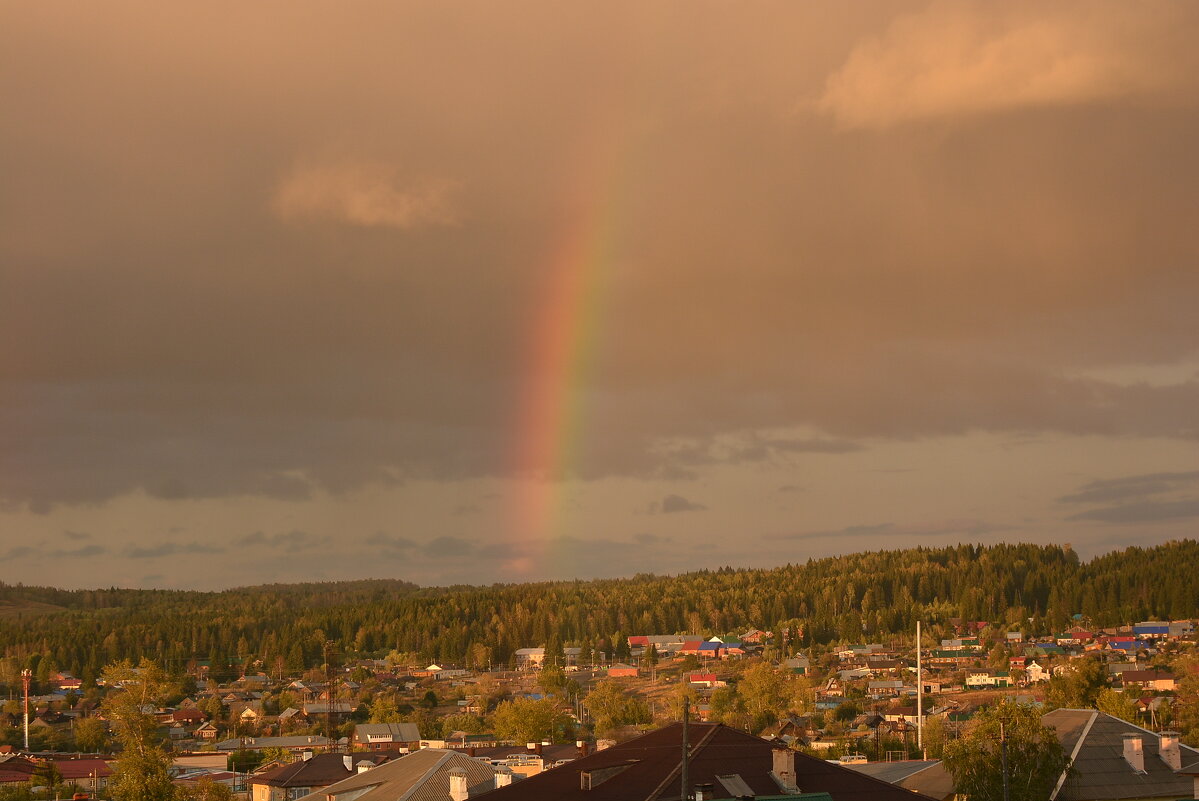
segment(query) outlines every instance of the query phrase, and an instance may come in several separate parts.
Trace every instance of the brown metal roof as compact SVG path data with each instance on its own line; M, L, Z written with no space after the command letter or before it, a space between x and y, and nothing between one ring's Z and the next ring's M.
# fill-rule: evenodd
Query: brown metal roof
M680 798L680 766L682 751L682 724L675 723L515 784L478 796L489 801L540 801L667 801ZM698 723L690 725L689 783L724 787L721 777L739 776L737 786L746 785L757 795L778 795L783 791L771 776L775 744L723 725ZM796 752L796 779L801 792L828 792L835 801L930 801L927 797L830 763ZM581 790L581 774L604 775L606 767L614 770L589 790Z

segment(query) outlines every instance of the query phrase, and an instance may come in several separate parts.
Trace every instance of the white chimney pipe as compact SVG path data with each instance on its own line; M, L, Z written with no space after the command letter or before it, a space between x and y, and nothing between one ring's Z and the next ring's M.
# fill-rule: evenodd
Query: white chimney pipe
M353 761L352 756L348 755L343 755L343 764L346 770L351 771L353 770Z
M498 788L510 785L513 779L513 775L511 771L506 769L497 769L494 776L495 787Z
M1182 768L1178 732L1168 731L1162 731L1159 736L1159 756L1172 770L1177 771Z
M469 797L469 792L467 784L467 776L465 772L462 768L452 768L449 774L450 788L450 796L453 801L466 801Z
M1144 761L1143 742L1141 734L1130 733L1123 735L1123 757L1133 770L1138 773L1145 773Z

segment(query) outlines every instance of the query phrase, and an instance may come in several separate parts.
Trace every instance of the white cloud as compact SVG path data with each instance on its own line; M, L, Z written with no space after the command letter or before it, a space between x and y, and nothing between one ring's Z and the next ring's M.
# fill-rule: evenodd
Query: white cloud
M396 168L385 164L342 164L336 165L298 167L279 183L273 198L273 209L281 219L291 222L308 219L330 219L362 227L387 227L403 229L454 224L458 221L451 199L454 183L441 179L424 179L402 186Z
M1190 60L1172 29L1178 24L1172 6L1122 6L1107 4L966 4L937 2L918 13L898 17L881 36L864 40L853 50L845 64L829 78L818 108L848 128L881 128L918 119L1054 105L1070 105L1154 93L1187 74L1174 56Z

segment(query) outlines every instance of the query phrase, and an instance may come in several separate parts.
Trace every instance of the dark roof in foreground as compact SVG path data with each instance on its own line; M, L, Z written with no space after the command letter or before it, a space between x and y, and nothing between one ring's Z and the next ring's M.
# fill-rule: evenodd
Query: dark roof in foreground
M355 775L357 763L364 760L376 764L382 763L396 755L386 752L366 752L351 754L324 753L269 769L252 777L251 784L291 788L323 787Z
M1194 783L1190 777L1176 773L1159 757L1159 734L1095 710L1057 709L1042 716L1042 722L1054 728L1067 755L1074 759L1074 770L1056 797L1059 801L1152 798L1178 799L1191 797ZM1134 733L1142 735L1144 773L1136 773L1123 757L1123 736ZM1199 759L1199 751L1180 743L1181 763L1185 766Z
M489 801L541 801L677 801L680 797L680 767L682 751L682 723L675 723L529 778L525 781L478 796ZM772 777L775 744L720 724L691 724L688 738L691 748L689 772L690 784L711 784L717 798L731 798L744 795L747 787L754 795L767 798L789 795ZM928 801L928 797L798 752L791 752L795 759L796 782L800 793L828 793L834 801ZM595 777L610 774L590 790L580 789L584 771Z
M423 749L355 775L301 798L300 801L326 801L343 795L356 801L447 801L450 797L450 771L455 768L463 770L467 776L468 790L472 799L486 790L494 787L496 770L490 766L459 751L436 749Z

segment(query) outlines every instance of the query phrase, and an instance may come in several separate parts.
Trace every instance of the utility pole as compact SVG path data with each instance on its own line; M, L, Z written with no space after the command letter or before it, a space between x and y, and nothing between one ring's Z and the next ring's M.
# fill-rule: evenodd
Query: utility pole
M923 749L922 732L923 728L923 694L921 640L921 621L917 620L916 625L916 658L917 668L916 672L917 684L917 746L923 758L928 758Z
M331 754L339 751L334 727L336 690L334 673L331 656L334 649L334 643L326 640L324 649L325 653L327 710L327 720L329 747Z
M30 684L33 672L29 669L24 669L21 674L23 689L23 707L24 751L29 752L29 733L30 719L29 704Z
M1004 724L1000 721L1001 760L1003 785L1003 801L1010 801L1009 779L1006 737Z
M680 776L681 783L680 800L687 801L689 795L688 791L689 777L689 700L684 694L683 699L682 753Z

